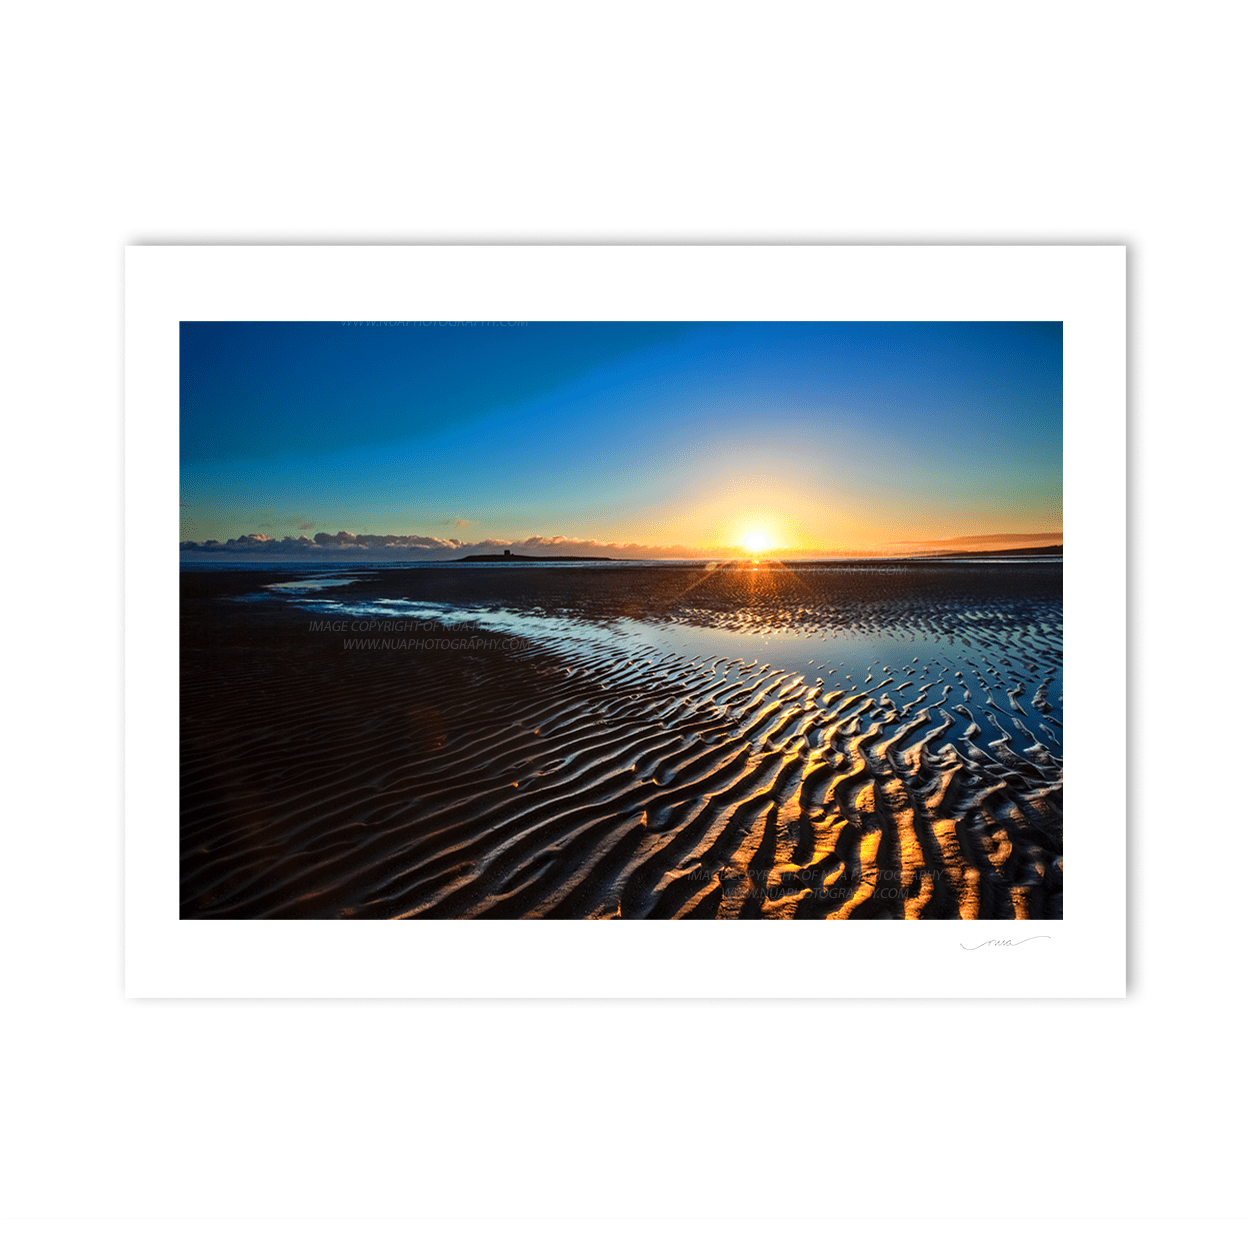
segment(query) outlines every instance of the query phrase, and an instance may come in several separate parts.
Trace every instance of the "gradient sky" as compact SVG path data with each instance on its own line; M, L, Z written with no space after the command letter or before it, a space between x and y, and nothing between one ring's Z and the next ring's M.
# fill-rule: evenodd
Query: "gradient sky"
M792 552L828 552L972 534L1049 532L1062 530L1062 328L1060 323L526 323L521 325L296 323L183 323L181 337L181 538L200 541L260 533L276 538L328 532L430 536L471 546L541 536L713 553L745 543Z

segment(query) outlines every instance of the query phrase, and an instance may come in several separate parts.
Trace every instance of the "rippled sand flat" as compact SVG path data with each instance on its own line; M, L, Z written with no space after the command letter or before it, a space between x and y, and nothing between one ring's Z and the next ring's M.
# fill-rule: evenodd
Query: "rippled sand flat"
M191 917L1055 918L1062 914L1062 564L897 562L873 565L701 567L668 566L369 568L318 582L300 573L184 571L182 678L182 916Z

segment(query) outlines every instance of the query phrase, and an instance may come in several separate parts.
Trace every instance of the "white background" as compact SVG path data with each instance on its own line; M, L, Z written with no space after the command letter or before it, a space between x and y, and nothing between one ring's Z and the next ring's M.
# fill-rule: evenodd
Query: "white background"
M1087 3L1023 7L1013 22L1002 5L884 5L870 28L829 7L646 4L599 15L469 3L452 29L440 8L216 3L186 26L153 7L46 6L61 21L6 29L3 40L5 501L10 532L5 629L4 1094L0 1203L21 1245L324 1245L367 1236L406 1244L759 1244L799 1238L900 1245L950 1237L972 1244L1233 1244L1246 1107L1242 971L1245 817L1237 667L1245 630L1234 606L1245 495L1244 31L1238 6ZM1120 1002L503 1004L134 1002L123 999L121 932L121 269L126 242L337 241L1114 242L1130 247L1130 996Z

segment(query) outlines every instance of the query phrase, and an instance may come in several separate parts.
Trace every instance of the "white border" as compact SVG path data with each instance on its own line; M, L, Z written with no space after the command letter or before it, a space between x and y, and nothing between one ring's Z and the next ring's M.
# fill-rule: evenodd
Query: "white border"
M126 254L126 990L129 997L1121 997L1125 991L1125 248L1117 247L528 246L292 247L131 247ZM1065 735L1065 919L1059 922L934 921L917 924L608 924L595 922L431 921L402 925L281 921L180 921L178 917L178 560L178 322L214 320L1062 320L1064 329ZM960 949L993 937L1020 939L1036 933L1049 938L1012 948Z

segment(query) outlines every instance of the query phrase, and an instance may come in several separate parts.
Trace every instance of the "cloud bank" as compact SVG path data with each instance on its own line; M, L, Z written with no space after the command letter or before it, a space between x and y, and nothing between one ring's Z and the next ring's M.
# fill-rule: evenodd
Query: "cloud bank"
M182 556L241 555L283 559L292 557L413 560L444 560L479 554L500 554L506 550L531 556L558 555L636 559L703 558L711 549L670 546L663 547L638 544L601 543L595 540L572 537L535 535L519 540L490 538L472 542L434 536L357 534L345 530L334 534L319 532L312 536L274 538L264 534L247 534L225 540L184 541L179 544Z

